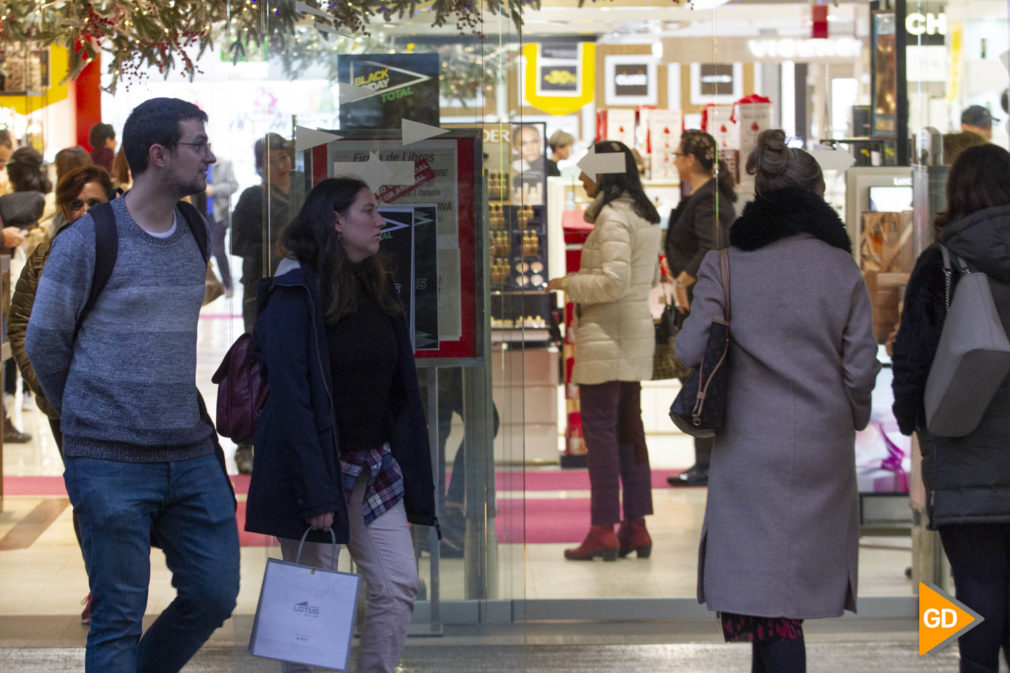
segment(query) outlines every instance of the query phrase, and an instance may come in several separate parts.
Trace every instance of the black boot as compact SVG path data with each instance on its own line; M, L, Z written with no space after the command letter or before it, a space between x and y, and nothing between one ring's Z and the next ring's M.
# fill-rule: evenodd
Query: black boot
M699 468L696 464L678 475L669 476L667 479L668 484L675 487L682 486L708 486L708 468Z
M443 558L462 558L465 534L465 519L463 513L463 505L446 500L445 507L440 516L440 528L442 536L439 555Z
M18 430L13 424L10 418L8 417L4 419L4 436L3 440L5 444L10 443L27 443L32 440L32 436L29 434Z

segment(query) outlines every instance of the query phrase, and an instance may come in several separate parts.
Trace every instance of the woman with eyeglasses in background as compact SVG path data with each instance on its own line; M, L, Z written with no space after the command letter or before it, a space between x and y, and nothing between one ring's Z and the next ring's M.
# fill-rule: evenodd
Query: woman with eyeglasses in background
M693 287L697 279L702 260L709 251L727 247L729 227L736 218L734 180L729 170L719 170L717 177L717 143L711 135L699 130L688 130L682 136L674 162L681 182L690 186L690 195L681 201L671 213L664 246L667 267L674 281L674 296L677 307L684 314L688 314L693 298ZM707 486L713 442L711 438L694 438L695 464L682 473L668 477L667 482L672 486Z
M35 396L37 407L47 416L58 449L62 455L62 437L59 414L47 400L25 350L26 332L39 279L50 252L52 239L39 244L27 259L16 285L10 304L8 320L8 337L14 359L26 383ZM109 175L103 168L93 165L75 169L64 175L57 185L56 194L56 206L66 222L56 234L87 213L90 208L97 204L107 202L112 185ZM90 623L90 594L84 599L84 608L81 615L82 623ZM73 518L75 533L81 545L76 513Z

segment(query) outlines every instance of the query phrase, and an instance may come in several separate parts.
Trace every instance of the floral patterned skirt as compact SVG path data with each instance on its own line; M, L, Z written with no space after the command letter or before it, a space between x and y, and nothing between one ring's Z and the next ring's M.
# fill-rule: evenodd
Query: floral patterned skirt
M803 637L802 626L803 620L780 617L762 617L720 612L725 642L742 642L795 640Z

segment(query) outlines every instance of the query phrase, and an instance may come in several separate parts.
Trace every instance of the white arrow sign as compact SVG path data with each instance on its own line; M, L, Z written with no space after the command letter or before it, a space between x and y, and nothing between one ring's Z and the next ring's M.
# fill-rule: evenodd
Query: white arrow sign
M312 129L300 126L296 126L295 151L302 151L311 149L317 146L326 144L332 141L340 140L341 136L316 129Z
M367 162L334 162L333 167L334 177L344 176L357 177L366 182L373 191L378 191L383 185L409 185L414 183L415 175L414 163L410 161L401 161L385 162L381 161L377 152L372 151Z
M449 130L413 121L406 119L402 119L402 144L404 146L418 142L447 133Z
M367 87L362 87L344 82L338 82L338 87L339 103L342 104L350 103L377 95L378 93Z
M855 159L848 151L838 148L824 150L816 150L811 153L814 158L818 163L823 171L832 170L843 172L855 163Z
M591 145L588 153L577 162L577 165L586 175L591 176L603 174L617 174L626 172L625 159L625 154L622 152L608 153L599 153L595 151L595 145Z

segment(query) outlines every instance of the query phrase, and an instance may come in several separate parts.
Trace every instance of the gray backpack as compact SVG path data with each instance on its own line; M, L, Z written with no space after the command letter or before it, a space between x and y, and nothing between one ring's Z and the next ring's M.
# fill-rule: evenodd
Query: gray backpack
M988 276L984 273L971 270L966 263L949 252L945 246L938 244L943 255L947 312L938 346L927 379L924 398L927 428L931 434L948 437L963 437L976 428L997 391L1010 372L1010 344L995 306ZM951 299L952 271L951 257L957 263L962 275Z

